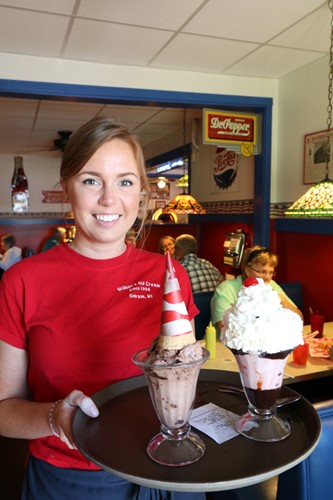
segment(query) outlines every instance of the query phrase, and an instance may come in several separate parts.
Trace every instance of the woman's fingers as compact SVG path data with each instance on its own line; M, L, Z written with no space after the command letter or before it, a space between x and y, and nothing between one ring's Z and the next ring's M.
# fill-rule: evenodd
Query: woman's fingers
M56 410L57 416L57 428L59 429L60 439L71 449L77 449L74 442L72 432L72 422L76 408L80 408L86 415L93 418L99 416L99 411L92 399L85 395L82 391L74 390L65 398Z
M97 407L90 397L86 396L82 391L74 390L66 397L64 401L72 407L78 407L86 414L91 417L96 417L99 415L99 411Z

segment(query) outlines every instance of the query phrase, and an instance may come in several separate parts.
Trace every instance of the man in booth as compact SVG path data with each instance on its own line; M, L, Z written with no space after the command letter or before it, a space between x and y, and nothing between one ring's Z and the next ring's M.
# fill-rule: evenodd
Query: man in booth
M185 268L190 278L193 294L203 292L215 291L215 289L224 279L219 270L208 261L197 256L197 241L191 234L184 234L177 237L175 241L175 247L174 256Z

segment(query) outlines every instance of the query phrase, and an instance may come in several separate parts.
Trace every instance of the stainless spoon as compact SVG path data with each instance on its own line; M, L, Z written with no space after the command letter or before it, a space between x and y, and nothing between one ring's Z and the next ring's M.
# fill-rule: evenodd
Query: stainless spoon
M238 394L243 394L245 397L245 393L243 389L238 387L225 384L219 384L218 388L218 392L222 392ZM275 405L277 408L297 401L301 398L298 394L294 396L288 397L278 398Z

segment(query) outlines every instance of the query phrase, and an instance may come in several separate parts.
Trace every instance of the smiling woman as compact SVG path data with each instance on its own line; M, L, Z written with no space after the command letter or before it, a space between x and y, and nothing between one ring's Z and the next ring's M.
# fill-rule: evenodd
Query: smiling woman
M124 249L124 235L133 225L137 217L140 204L143 225L148 203L148 194L141 196L141 192L149 194L149 184L146 176L144 159L139 139L133 134L129 134L127 129L108 119L98 118L85 124L70 140L64 152L61 167L61 184L71 203L75 219L77 235L71 246L81 253L85 253L89 251L89 255L94 258L103 259L122 253ZM103 246L101 250L98 243L100 238ZM107 239L110 244L108 247L104 246ZM85 231L88 224L91 231Z
M135 485L103 471L83 457L76 448L72 433L72 420L77 407L93 419L100 413L89 395L114 382L139 375L141 370L130 361L133 353L148 346L159 333L166 266L166 256L125 245L125 237L137 217L142 193L149 193L142 150L138 139L125 128L108 119L99 118L87 123L72 136L63 155L61 170L61 183L72 205L76 228L75 237L69 245L60 245L17 264L6 272L0 286L0 435L29 440L30 455L22 499L40 498L43 486L49 497L94 499L118 498L124 500L130 498L170 498L169 493ZM173 262L190 320L197 313L186 272L180 264ZM205 494L175 493L174 498L205 499Z

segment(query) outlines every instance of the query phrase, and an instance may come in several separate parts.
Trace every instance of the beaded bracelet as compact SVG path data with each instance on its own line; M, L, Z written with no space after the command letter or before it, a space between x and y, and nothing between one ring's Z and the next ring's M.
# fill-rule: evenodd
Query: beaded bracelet
M53 435L59 438L60 436L58 432L56 430L53 423L53 416L56 406L64 400L61 399L57 401L51 406L48 417L49 426Z

